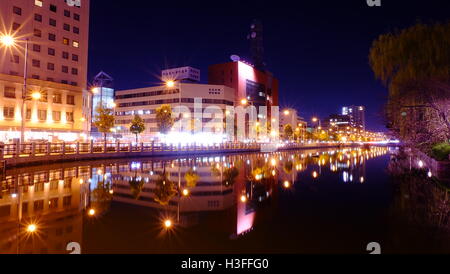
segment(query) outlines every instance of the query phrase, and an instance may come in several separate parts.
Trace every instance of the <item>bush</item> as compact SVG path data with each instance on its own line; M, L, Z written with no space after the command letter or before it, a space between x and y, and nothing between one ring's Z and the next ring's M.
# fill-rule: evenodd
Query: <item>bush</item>
M450 148L450 144L445 142L444 143L440 143L436 144L432 147L431 154L432 157L438 161L449 160Z

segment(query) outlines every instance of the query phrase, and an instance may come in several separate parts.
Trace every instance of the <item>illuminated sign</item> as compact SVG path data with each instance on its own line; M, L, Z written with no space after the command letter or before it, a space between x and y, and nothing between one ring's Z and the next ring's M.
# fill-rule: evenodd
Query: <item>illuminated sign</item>
M72 7L76 6L77 7L81 7L81 0L66 0L67 5Z

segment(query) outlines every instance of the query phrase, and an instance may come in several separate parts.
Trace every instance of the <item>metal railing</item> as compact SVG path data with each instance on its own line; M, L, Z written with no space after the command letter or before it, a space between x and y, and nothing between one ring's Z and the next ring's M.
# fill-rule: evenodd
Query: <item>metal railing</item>
M150 153L173 152L200 152L202 151L209 152L256 150L261 149L261 144L257 143L226 143L206 145L198 144L191 144L185 145L158 143L154 142L148 143L95 143L97 142L83 143L78 142L76 143L36 143L14 144L5 144L0 147L0 159L35 157L52 156L94 154L133 153Z

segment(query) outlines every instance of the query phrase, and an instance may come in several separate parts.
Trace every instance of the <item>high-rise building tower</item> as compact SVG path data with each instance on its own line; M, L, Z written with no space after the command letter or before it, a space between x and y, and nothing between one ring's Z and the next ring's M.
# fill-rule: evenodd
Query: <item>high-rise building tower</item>
M1 0L0 19L0 36L4 38L0 44L0 140L5 141L20 138L22 126L22 112L25 116L25 140L37 139L52 140L75 140L89 131L90 97L86 89L87 81L88 43L89 21L89 0ZM26 75L27 90L24 90L24 75ZM23 98L25 98L25 106L22 111ZM30 95L40 93L33 99ZM25 71L25 57L28 65Z
M363 130L365 130L365 107L363 106L350 106L346 107L343 107L342 111L342 115L346 115L348 116L350 120L350 124L352 127L359 128Z
M254 20L251 25L250 28L250 33L247 37L250 41L251 42L250 49L252 62L256 69L263 71L265 70L264 56L263 33L263 24L258 20Z

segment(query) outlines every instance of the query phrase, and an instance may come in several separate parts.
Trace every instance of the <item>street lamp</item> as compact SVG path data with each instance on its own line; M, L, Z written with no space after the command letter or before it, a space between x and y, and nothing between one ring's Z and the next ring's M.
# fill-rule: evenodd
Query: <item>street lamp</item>
M25 59L24 66L23 87L22 91L21 120L21 140L20 138L21 143L24 143L25 139L25 115L26 117L25 108L25 102L27 98L26 94L27 92L27 83L28 61L28 49L29 39L27 38L23 40L25 40ZM14 36L8 35L2 35L0 38L0 43L6 47L13 47L19 39L12 37Z
M166 87L170 88L174 88L175 86L175 82L174 80L173 80L166 81ZM179 85L179 108L180 116L181 116L181 98L181 82ZM181 133L182 129L182 127L181 118L180 119L179 124L179 133Z

